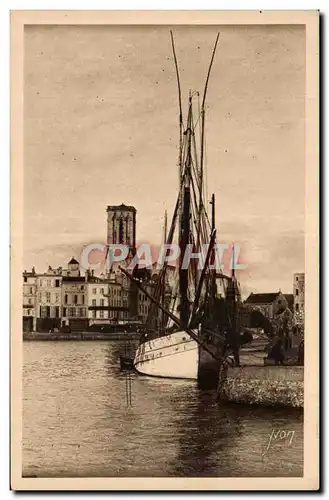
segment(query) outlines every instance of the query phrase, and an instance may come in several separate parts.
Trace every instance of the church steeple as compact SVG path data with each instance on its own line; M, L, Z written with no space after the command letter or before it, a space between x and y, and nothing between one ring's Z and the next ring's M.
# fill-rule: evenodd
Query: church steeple
M107 245L120 244L126 245L134 252L136 245L136 211L135 207L126 205L122 203L121 205L112 205L107 207Z

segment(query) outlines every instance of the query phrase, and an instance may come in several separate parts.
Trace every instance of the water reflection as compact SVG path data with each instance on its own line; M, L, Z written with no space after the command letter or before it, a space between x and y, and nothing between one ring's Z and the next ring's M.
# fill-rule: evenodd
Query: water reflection
M277 476L302 474L303 421L301 412L221 405L213 391L205 392L199 391L194 381L161 379L132 375L132 407L127 406L125 394L125 374L120 371L119 358L125 343L117 342L87 342L71 343L31 342L24 345L23 473L57 477L70 476L154 477L197 476ZM263 458L262 453L273 427L296 431L293 446L288 447L281 443L274 443Z
M238 442L241 431L241 420L238 414L220 407L215 391L203 392L191 387L184 400L185 406L183 414L179 410L180 403L175 397L172 401L172 410L177 426L177 435L179 450L175 461L172 465L172 476L201 476L218 475L219 471L224 468L222 461L226 454L226 449L235 446Z

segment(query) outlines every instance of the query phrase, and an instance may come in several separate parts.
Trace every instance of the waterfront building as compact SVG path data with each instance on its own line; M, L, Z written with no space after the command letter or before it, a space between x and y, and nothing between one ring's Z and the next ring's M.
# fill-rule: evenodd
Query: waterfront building
M23 274L23 331L35 331L36 327L36 318L37 314L36 307L37 280L37 276L33 267L32 271L28 272L25 270Z
M247 305L249 310L254 311L260 311L267 319L272 320L275 315L279 310L289 308L290 310L292 299L290 294L284 295L281 291L274 293L251 293L247 299L245 300L244 304Z
M143 292L139 291L138 298L138 321L145 324L149 313L152 302ZM145 287L147 292L151 295L153 295L156 284L153 280L149 282L144 284Z
M37 274L36 285L36 331L48 331L54 329L59 329L61 325L61 282L62 284L61 268L53 269L50 265L46 273Z
M108 274L108 277L95 277L93 273L87 272L86 275L86 279L88 303L88 314L89 324L104 322L105 323L116 323L130 320L129 319L129 305L128 301L129 297L127 289L123 284L123 281L120 276L114 273Z
M293 308L294 320L296 324L300 325L304 325L305 309L305 273L295 273L293 277Z
M128 268L136 252L136 208L130 205L107 205L107 245L127 245L129 252L125 261L110 264L105 271L105 275L95 277L93 271L87 271L85 276L81 276L79 262L73 257L68 263L66 268L53 268L49 266L47 272L38 274L33 267L31 272L24 271L23 276L23 326L26 331L36 330L42 332L64 329L70 331L81 331L85 330L94 323L112 323L136 321L145 323L151 306L151 300L138 289L137 285L120 271L119 266ZM137 268L127 270L137 278L141 280L149 293L153 293L156 282L150 269ZM168 283L168 292L166 296L166 306L169 307L170 287ZM172 270L174 275L175 269L173 265Z
M78 261L73 256L68 265L67 269L62 270L62 285L61 289L62 317L61 327L67 327L72 331L81 331L86 330L88 326L87 303L86 297L87 293L87 289L85 281L85 277L80 275L80 269Z

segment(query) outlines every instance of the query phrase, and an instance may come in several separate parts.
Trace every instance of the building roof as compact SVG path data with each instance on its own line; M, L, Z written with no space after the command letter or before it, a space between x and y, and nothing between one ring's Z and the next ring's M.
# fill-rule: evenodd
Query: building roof
M284 295L288 303L288 307L292 312L293 310L294 297L293 294L286 294Z
M115 283L114 278L101 278L94 276L88 276L87 279L87 283L98 284L104 284Z
M62 278L63 282L68 282L68 281L72 282L76 281L77 282L85 282L85 277L81 276L74 277L72 276L65 276Z
M79 263L73 256L72 258L69 262L68 264L79 264Z
M128 206L123 203L120 205L111 205L107 206L107 212L112 211L127 211L136 212L136 208L133 206Z
M251 293L245 302L251 304L268 304L273 303L275 299L279 294L279 292L275 292L277 293L256 293L258 294Z

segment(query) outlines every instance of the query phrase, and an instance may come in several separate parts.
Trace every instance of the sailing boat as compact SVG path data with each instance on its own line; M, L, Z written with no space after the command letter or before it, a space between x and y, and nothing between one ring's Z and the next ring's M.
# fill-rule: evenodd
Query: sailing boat
M176 286L168 292L168 278L169 268L166 260L160 270L154 294L150 294L140 280L121 268L122 272L130 278L135 284L152 302L148 318L146 332L142 336L132 364L140 374L159 377L192 379L197 380L202 387L216 387L221 365L229 343L235 353L238 349L237 335L238 329L235 314L237 297L235 277L218 276L214 264L214 252L216 241L215 216L215 195L211 200L211 216L207 214L204 177L205 137L205 107L208 83L218 41L217 35L207 75L201 106L198 92L189 92L187 119L183 120L181 92L178 67L172 31L170 32L178 86L179 106L179 188L170 228L165 240L168 247L177 237L180 253ZM186 256L195 253L203 252L203 263L190 258L186 266ZM224 298L218 297L218 278L223 286ZM199 105L196 119L194 113L196 99Z

